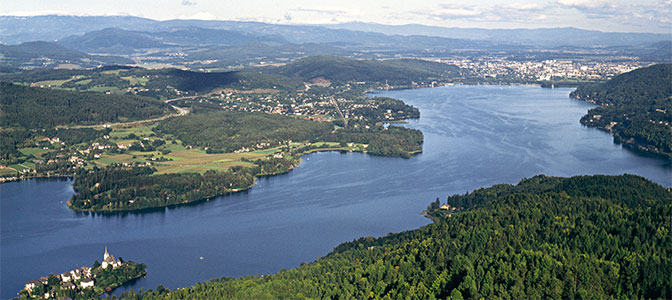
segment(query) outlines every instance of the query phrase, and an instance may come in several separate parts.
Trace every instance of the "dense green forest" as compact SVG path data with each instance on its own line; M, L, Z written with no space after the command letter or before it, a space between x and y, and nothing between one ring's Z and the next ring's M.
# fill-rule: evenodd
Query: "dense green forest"
M662 156L672 160L672 64L660 64L640 69L620 75L605 83L585 85L578 88L570 96L595 103L602 106L592 109L581 119L581 123L587 126L599 128L613 133L615 142L621 143L631 148L644 151Z
M452 196L447 201L463 208L460 212L425 227L380 238L369 237L342 244L327 256L296 268L269 275L214 279L185 289L169 290L163 288L122 294L121 299L428 299L604 299L672 298L672 227L672 194L668 189L637 176L583 176L568 178L548 177L542 175L520 181L517 185L497 185L464 195Z
M131 210L182 204L203 200L228 193L233 191L247 189L253 185L256 176L260 171L253 168L234 167L226 171L209 171L203 174L193 173L152 175L156 170L149 167L133 167L111 166L106 168L89 170L81 170L77 175L77 179L73 185L75 192L68 205L75 210L89 211L108 211Z
M146 76L150 78L145 86L151 90L164 89L169 86L185 91L208 92L216 88L239 88L244 89L267 88L275 88L293 90L303 86L302 82L300 81L282 76L270 74L263 74L255 72L240 72L236 71L226 72L199 72L176 69L149 70L149 69L134 68L124 73L124 75L131 76Z
M389 60L361 60L343 57L327 56L312 56L299 59L284 66L268 69L269 72L280 74L291 77L297 77L307 81L320 77L337 82L363 81L364 82L388 82L392 84L408 84L412 81L441 80L459 73L459 68L451 65L427 61L411 59Z
M4 82L0 82L0 127L17 127L30 129L35 128L48 128L60 125L85 124L99 124L99 123L146 119L159 116L172 111L169 105L149 98L123 95L107 95L102 93L82 92L75 92L31 87Z

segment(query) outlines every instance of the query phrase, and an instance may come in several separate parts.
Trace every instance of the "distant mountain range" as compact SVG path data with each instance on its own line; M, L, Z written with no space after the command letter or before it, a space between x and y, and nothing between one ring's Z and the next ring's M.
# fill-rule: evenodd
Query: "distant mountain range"
M284 62L301 57L317 55L347 56L361 58L442 57L454 55L465 56L479 56L490 53L504 54L511 58L555 59L575 55L577 50L598 49L602 55L638 57L645 61L668 62L672 59L672 35L639 33L610 33L567 28L502 30L447 28L418 25L395 26L363 23L349 23L333 25L282 25L253 22L190 20L177 20L159 21L137 17L119 16L66 16L48 15L31 17L0 16L0 66L18 68L90 67L113 64L174 64L196 69L220 69L246 67L252 65Z
M236 45L256 42L279 43L288 42L279 36L267 36L248 34L236 31L218 30L189 26L173 28L167 31L154 32L144 31L134 31L117 28L109 28L88 32L82 35L75 35L66 37L56 42L61 45L73 49L79 49L83 51L98 53L133 53L137 50L153 48L198 47L229 45Z
M417 24L399 25L387 25L370 23L353 22L349 23L322 25L327 28L380 33L388 35L400 35L404 36L417 35L423 35L457 39L478 40L484 40L494 42L502 42L549 47L567 46L588 47L636 46L650 44L666 40L672 40L672 34L636 33L606 32L591 30L585 30L571 27L561 28L515 29L491 29L469 28L453 28L421 25Z
M228 21L184 20L158 21L144 18L125 16L68 16L46 15L30 17L0 16L0 42L6 44L17 44L23 42L39 40L50 41L60 40L73 35L80 35L109 28L117 28L137 32L151 32L153 38L162 37L168 42L195 39L192 43L202 43L209 37L211 44L221 44L222 39L239 41L240 43L264 40L272 40L277 42L302 43L394 44L402 47L427 45L457 48L482 47L497 44L523 45L543 47L571 46L588 47L636 46L655 43L672 39L672 34L630 33L616 33L585 30L573 28L519 29L486 29L437 27L413 24L396 26L366 23L349 23L330 25L282 25L253 22ZM205 30L225 30L230 32L214 32Z

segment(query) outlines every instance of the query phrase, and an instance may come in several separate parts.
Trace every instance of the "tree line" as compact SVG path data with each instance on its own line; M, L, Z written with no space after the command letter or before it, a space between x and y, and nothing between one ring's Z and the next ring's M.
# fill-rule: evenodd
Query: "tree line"
M602 106L590 110L581 120L582 125L590 126L613 132L615 142L622 143L626 146L637 150L641 150L672 159L672 64L658 64L650 67L638 69L618 76L605 83L581 86L569 96L597 103Z
M173 290L164 289L133 291L121 295L120 299L459 299L606 299L672 298L672 234L672 192L639 176L623 175L619 176L584 176L565 178L539 176L523 180L517 185L498 185L465 195L451 196L447 201L463 206L464 210L422 228L378 238L368 237L339 245L332 253L311 263L270 275L215 279L186 288Z

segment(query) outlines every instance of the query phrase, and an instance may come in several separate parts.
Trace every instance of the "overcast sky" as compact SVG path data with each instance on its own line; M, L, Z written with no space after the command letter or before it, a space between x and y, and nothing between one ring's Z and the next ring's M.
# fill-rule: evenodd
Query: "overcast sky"
M173 19L248 20L285 24L318 24L360 21L395 25L412 23L450 27L507 28L571 27L606 31L614 31L672 33L672 0L632 0L628 1L600 0L545 0L532 1L466 0L458 1L412 0L275 0L70 0L0 0L0 15L22 15L62 14L71 15L129 15L161 20Z

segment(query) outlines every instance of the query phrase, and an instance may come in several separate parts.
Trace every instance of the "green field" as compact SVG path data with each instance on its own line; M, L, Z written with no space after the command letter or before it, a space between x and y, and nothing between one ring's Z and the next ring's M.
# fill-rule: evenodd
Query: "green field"
M134 163L149 163L158 170L157 174L178 173L203 173L209 170L225 170L235 166L254 167L253 163L241 160L253 160L263 158L280 150L280 147L245 153L226 153L208 154L205 150L196 148L187 149L180 140L176 140L174 145L171 136L164 136L165 144L161 146L155 151L131 151L121 154L105 154L100 158L94 161L95 165L102 167L113 164ZM152 128L156 125L152 124L142 126L123 128L116 128L109 134L111 143L129 145L135 142L139 142L146 138L152 141L160 137L153 136ZM137 135L136 139L127 139L130 134ZM164 158L169 161L157 161L152 159ZM170 150L168 154L164 155L160 151Z
M16 174L17 171L15 169L11 168L7 167L9 168L0 168L0 176L3 176Z
M51 80L39 81L32 84L35 86L40 87L44 86L45 87L54 87L58 86L59 87L64 83L69 81L72 79L68 79L64 80Z
M139 85L137 84L145 85L149 80L149 78L145 78L132 76L127 76L119 78L129 81L130 85Z
M85 80L80 80L75 82L75 84L76 84L84 85L89 83L93 80L91 79L83 79Z
M105 92L110 91L108 92L116 93L120 91L121 90L117 87L107 86L98 86L88 89L87 91L101 92Z
M48 151L41 148L22 148L18 149L21 153L27 156L33 155L35 156L39 156L39 155Z

